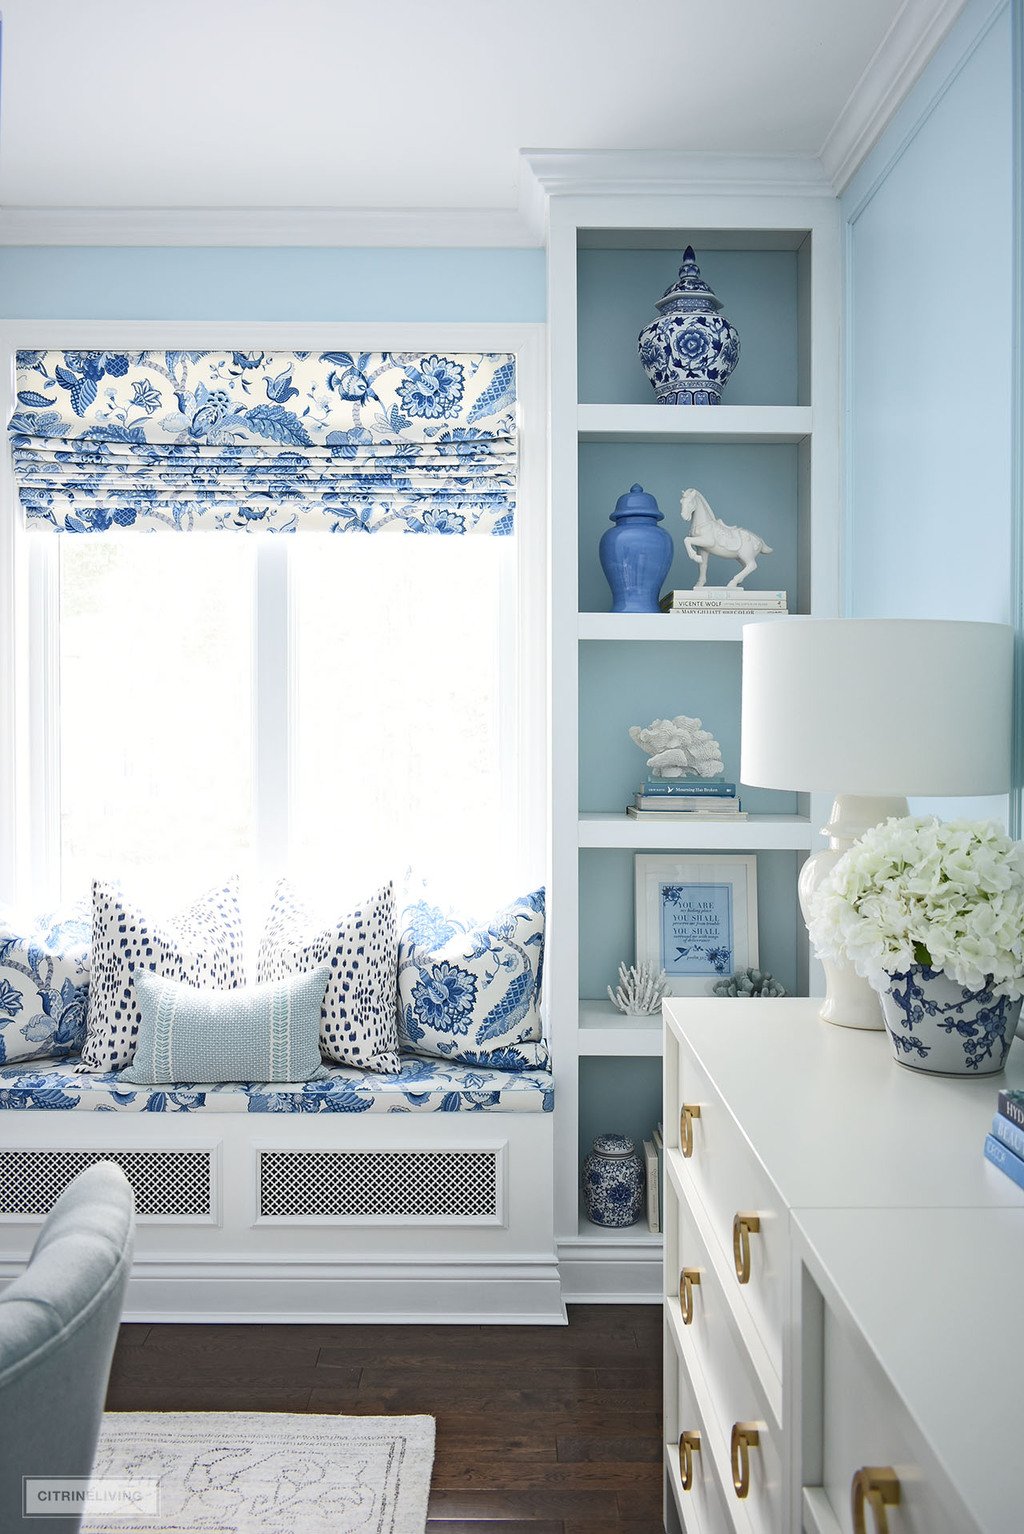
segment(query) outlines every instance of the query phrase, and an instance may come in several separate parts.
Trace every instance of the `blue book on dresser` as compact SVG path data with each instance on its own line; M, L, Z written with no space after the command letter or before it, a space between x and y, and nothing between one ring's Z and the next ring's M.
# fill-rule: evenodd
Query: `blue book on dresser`
M986 1137L984 1149L985 1158L1007 1175L1024 1190L1024 1160L1015 1154L995 1135L990 1134Z
M991 1132L993 1136L999 1140L1016 1156L1024 1162L1024 1130L998 1112L994 1117Z

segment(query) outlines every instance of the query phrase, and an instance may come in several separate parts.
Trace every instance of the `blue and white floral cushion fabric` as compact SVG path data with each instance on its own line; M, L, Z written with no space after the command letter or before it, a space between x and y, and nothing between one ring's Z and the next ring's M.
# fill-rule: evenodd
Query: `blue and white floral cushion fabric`
M0 1067L0 1111L86 1111L144 1113L340 1113L371 1114L455 1112L547 1113L553 1111L554 1093L551 1073L476 1069L437 1060L403 1057L397 1076L374 1075L350 1066L327 1065L324 1078L297 1084L237 1083L221 1085L173 1083L157 1086L128 1085L121 1073L76 1074L72 1060L25 1063L19 1066Z
M91 979L86 1037L77 1070L84 1073L118 1070L128 1065L134 1056L141 1012L132 977L137 968L201 988L228 990L244 983L244 934L237 877L208 892L171 919L158 919L141 904L127 898L117 886L97 881L93 886Z
M0 913L0 1063L68 1055L81 1049L85 1034L88 988L91 923L88 905L26 922L7 912Z
M399 937L399 1037L402 1047L423 1055L510 1071L546 1070L550 1062L539 1010L543 961L545 901L543 888L513 902L486 923L461 920L423 899L405 910Z
M325 1059L383 1074L397 1074L396 993L397 938L394 887L389 881L350 912L325 922L315 918L289 880L279 881L259 948L258 979L262 984L327 966L329 976L321 1013L320 1050Z

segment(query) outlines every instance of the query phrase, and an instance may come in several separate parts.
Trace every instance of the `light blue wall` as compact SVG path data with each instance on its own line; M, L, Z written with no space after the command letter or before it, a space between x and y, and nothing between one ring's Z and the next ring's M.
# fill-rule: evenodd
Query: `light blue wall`
M1014 299L1017 235L1014 54L1021 0L969 0L964 13L842 198L847 225L847 609L852 616L956 618L1021 624L1020 436L1014 419L1020 404ZM1017 717L1013 797L911 802L914 811L1003 820L1020 836L1024 722ZM1018 717L1024 667L1018 666Z
M545 317L545 252L514 249L280 248L190 248L10 247L0 249L0 315L11 318L358 321L543 321Z
M1010 8L987 0L973 0L842 199L848 226L848 599L850 615L932 617L1009 621L1013 615L1011 484L1012 478L1012 410L1013 154Z

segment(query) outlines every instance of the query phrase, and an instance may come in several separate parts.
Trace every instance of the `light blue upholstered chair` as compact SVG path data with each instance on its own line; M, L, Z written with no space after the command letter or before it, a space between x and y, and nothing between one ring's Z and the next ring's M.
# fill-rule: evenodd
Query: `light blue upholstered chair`
M133 1247L134 1196L123 1171L113 1162L100 1162L84 1170L62 1193L42 1226L26 1270L0 1294L0 1528L7 1534L76 1534L81 1517L23 1516L22 1477L87 1477L91 1473Z

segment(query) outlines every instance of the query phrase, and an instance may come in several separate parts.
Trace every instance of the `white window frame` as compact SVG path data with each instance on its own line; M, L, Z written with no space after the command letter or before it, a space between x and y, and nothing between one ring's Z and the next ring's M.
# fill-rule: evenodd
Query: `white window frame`
M514 765L511 789L526 840L524 859L539 870L545 868L547 781L545 612L547 575L545 326L526 323L243 323L49 320L4 322L0 327L0 407L4 429L14 407L16 354L20 349L143 350L179 349L301 351L512 352L517 358L519 397L519 450L515 593L502 607L502 622L515 622L519 634L513 686L502 690L502 738L519 745L501 756ZM39 902L53 895L59 863L59 713L57 537L25 529L18 505L10 449L0 453L0 901ZM260 540L254 608L257 646L265 645L253 674L262 682L252 706L280 721L293 705L291 624L284 647L260 623L261 606L287 607L285 540ZM256 721L254 775L256 828L267 860L284 864L291 773L287 745L295 730L262 729Z

